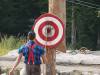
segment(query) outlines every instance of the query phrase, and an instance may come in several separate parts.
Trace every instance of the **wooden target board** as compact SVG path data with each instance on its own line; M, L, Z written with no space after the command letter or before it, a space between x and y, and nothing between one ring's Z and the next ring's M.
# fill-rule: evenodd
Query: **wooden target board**
M35 41L40 45L45 46L49 48L51 48L55 47L62 42L62 41L64 37L64 25L62 21L56 16L52 14L47 13L40 16L40 17L36 19L35 24L32 29L32 31L33 29L36 34L36 36Z

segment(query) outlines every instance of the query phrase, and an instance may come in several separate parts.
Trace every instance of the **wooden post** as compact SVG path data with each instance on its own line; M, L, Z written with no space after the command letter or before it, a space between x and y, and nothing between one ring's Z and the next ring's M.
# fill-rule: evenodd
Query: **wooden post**
M56 51L57 50L64 52L66 51L66 0L49 0L49 13L53 14L59 17L63 22L65 26L64 27L65 32L64 35L65 33L64 37L65 35L64 41L61 42L61 44L58 44L60 45L56 47Z
M56 75L55 64L56 50L61 50L59 51L65 52L66 50L66 46L65 41L66 41L64 37L64 41L63 41L59 44L60 45L55 48L49 49L51 48L47 48L47 57L49 61L49 62L46 66L46 75ZM53 14L59 17L64 23L66 25L66 0L49 0L49 13ZM66 26L64 27L66 30Z

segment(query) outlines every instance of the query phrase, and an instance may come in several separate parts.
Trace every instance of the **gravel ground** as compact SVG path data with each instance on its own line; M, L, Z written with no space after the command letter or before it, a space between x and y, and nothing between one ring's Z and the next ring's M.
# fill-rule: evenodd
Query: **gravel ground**
M86 71L99 72L100 72L100 65L67 65L65 66L61 65L57 65L56 68L58 71L63 72L72 72L73 70Z
M63 58L65 58L66 57L67 59L66 54L68 55L66 52L65 54L61 52L56 55L60 56L58 58L61 58L59 62L58 60L58 64L56 66L57 72L71 72L76 70L84 72L90 71L93 72L98 72L99 74L98 73L97 75L99 75L100 75L100 74L99 72L100 72L100 65L98 64L99 65L88 64L82 65L84 64L74 64L76 63L72 64L74 63L70 64L65 63L63 62L62 64ZM4 69L11 68L14 63L14 61L16 57L17 53L16 54L17 50L14 51L10 52L6 55L5 55L2 57L0 57L0 65L2 69ZM100 53L100 51L94 51L90 52L91 54L96 55L96 57L100 57ZM20 69L22 68L24 64L21 62L17 68ZM95 61L97 61L100 61L100 60L99 60L100 59L100 58L99 59ZM64 56L61 57L62 54ZM97 74L95 74L92 75L96 75ZM88 73L87 75L89 75ZM13 59L10 59L11 58Z

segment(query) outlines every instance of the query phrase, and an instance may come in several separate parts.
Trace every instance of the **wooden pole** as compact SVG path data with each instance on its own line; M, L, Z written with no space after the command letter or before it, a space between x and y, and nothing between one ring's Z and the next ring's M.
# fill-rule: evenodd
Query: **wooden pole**
M49 63L46 65L46 75L56 75L55 64L56 64L55 61L56 63L55 57L56 59L56 50L62 50L60 51L65 52L66 48L66 46L65 41L66 41L64 37L64 41L61 42L61 44L58 44L60 45L55 48L49 49L51 48L47 48L47 52L46 52ZM66 0L49 0L49 13L53 14L59 17L64 23L66 25ZM65 28L64 31L66 28L66 26L63 28Z
M64 41L61 42L61 44L58 44L60 45L56 47L56 51L57 50L64 52L66 51L66 0L49 0L49 13L53 14L59 17L63 22L65 26L64 27L65 32L64 35L65 33L64 37L65 35Z

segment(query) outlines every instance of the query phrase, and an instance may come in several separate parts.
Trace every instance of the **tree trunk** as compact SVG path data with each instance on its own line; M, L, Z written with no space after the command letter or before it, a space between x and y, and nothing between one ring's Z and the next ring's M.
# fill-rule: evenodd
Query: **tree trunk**
M58 44L60 45L55 48L49 49L47 47L46 51L47 49L46 54L49 61L49 64L46 65L46 75L56 75L56 71L55 68L56 62L55 64L56 60L55 62L56 52L56 50L60 50L64 52L65 52L66 48L65 39L65 37L63 42L60 43L62 44ZM66 0L49 0L49 13L53 14L59 17L64 23L66 25ZM66 26L64 27L66 28Z
M98 32L98 36L97 43L97 49L100 49L100 32Z
M97 17L100 17L100 11L99 9Z
M75 5L75 0L73 0L72 7L72 38L71 42L72 40L72 45L75 50L76 46L76 20L75 22L76 18L75 20L76 16L76 12Z

